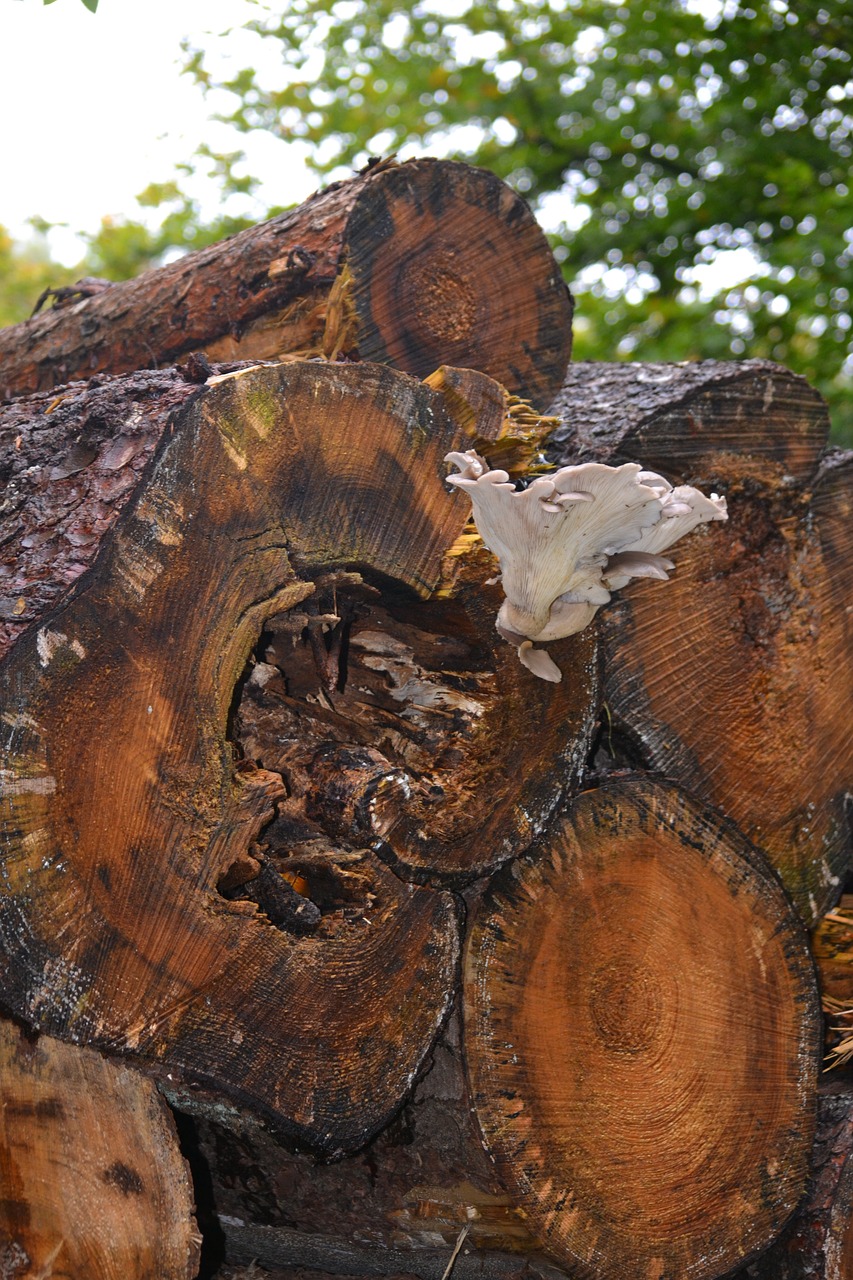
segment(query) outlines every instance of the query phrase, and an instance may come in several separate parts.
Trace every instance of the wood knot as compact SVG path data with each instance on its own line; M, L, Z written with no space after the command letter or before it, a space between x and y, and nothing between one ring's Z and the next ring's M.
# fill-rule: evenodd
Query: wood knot
M116 1161L103 1172L103 1181L109 1185L116 1187L124 1196L139 1195L144 1192L144 1182L136 1171L120 1161Z

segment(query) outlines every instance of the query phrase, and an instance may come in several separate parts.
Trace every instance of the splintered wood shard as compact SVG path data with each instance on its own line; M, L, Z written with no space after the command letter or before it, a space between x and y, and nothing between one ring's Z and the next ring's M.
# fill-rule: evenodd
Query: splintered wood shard
M838 896L851 861L851 838L845 807L853 776L853 718L850 714L850 599L853 564L850 515L853 468L836 454L817 467L828 429L826 406L804 380L767 362L708 363L692 366L575 366L560 396L561 427L548 446L560 462L571 456L616 461L635 458L661 469L671 480L717 490L728 500L728 525L708 525L683 542L670 583L631 583L601 614L608 726L629 759L667 775L721 809L771 858L808 923L814 923Z
M297 643L311 654L311 611L323 649L315 669L325 698L334 646L336 592L366 573L416 602L438 584L444 552L461 533L467 513L445 486L444 454L465 441L440 392L380 365L292 364L247 370L203 389L171 420L127 505L74 589L16 640L2 663L0 997L7 1008L57 1037L134 1053L222 1089L296 1135L328 1149L360 1144L392 1112L411 1083L450 1002L458 953L457 907L450 894L402 883L371 851L364 832L341 848L320 826L321 867L286 881L255 843L278 809L286 822L287 779L247 758L236 762L226 731L235 687L267 618L305 609ZM313 909L298 910L300 894L314 888Z
M542 1246L573 1275L594 1280L710 1280L749 1260L775 1237L805 1191L813 1132L820 1026L818 994L805 931L769 866L736 831L670 785L624 776L578 797L527 856L499 872L487 891L467 942L464 969L467 1060L476 1115L502 1181Z
M422 377L444 363L481 369L543 408L559 388L571 350L571 299L547 242L526 203L493 174L454 162L426 159L375 168L320 192L299 207L143 276L80 295L0 333L0 393L24 394L98 372L122 373L172 362L189 353L201 353L213 361L278 359L288 354L339 356L389 363Z

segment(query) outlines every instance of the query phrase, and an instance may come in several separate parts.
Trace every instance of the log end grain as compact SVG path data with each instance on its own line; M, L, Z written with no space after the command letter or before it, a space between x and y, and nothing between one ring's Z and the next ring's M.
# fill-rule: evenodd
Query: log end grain
M441 363L479 369L543 409L560 386L571 351L571 298L543 234L526 203L491 173L461 164L426 159L391 167L380 173L354 208L347 227L345 257L352 276L352 300L358 320L358 350L362 359L390 362L423 378Z
M0 1272L5 1277L65 1276L99 1280L189 1280L197 1274L200 1240L194 1218L193 1190L171 1115L152 1083L127 1066L108 1061L92 1050L66 1045L48 1037L30 1038L9 1021L0 1024L0 1067L4 1102L0 1111Z
M816 985L805 934L773 874L740 836L668 785L627 777L579 797L529 856L500 873L488 891L466 948L466 1035L473 1099L483 1135L502 1179L544 1247L574 1274L594 1278L717 1277L769 1244L799 1202L805 1186L812 1140L820 1022Z

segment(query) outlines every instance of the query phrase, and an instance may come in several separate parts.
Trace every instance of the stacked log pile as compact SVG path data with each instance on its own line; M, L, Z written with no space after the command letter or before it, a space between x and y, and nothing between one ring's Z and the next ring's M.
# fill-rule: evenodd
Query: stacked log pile
M494 178L452 163L381 165L221 247L60 306L0 336L0 470L5 480L0 597L0 1004L5 1011L0 1179L0 1275L172 1280L250 1263L270 1274L711 1280L725 1275L841 1280L850 1270L849 1089L819 1092L820 1003L808 931L839 897L849 870L851 531L851 458L826 452L826 410L803 380L767 363L569 367L571 303L527 208ZM542 464L642 462L671 481L725 494L730 521L703 525L685 541L672 582L634 581L582 631L547 646L564 679L538 679L494 627L503 591L463 496L447 487L446 455L472 450L517 481Z

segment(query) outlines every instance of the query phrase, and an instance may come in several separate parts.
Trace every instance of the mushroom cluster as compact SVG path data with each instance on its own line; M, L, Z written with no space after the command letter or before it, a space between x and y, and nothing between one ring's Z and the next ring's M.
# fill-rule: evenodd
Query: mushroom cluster
M727 519L725 499L713 493L709 498L689 485L674 487L665 479L633 462L614 467L598 463L575 464L533 479L525 489L517 489L506 471L493 469L474 451L448 453L446 460L459 469L447 481L466 492L472 503L474 520L485 545L498 557L505 599L498 614L497 627L502 636L517 647L520 661L542 679L559 681L562 673L547 653L532 644L563 638L583 629L614 591L636 576L666 579L674 564L662 554L700 523Z

